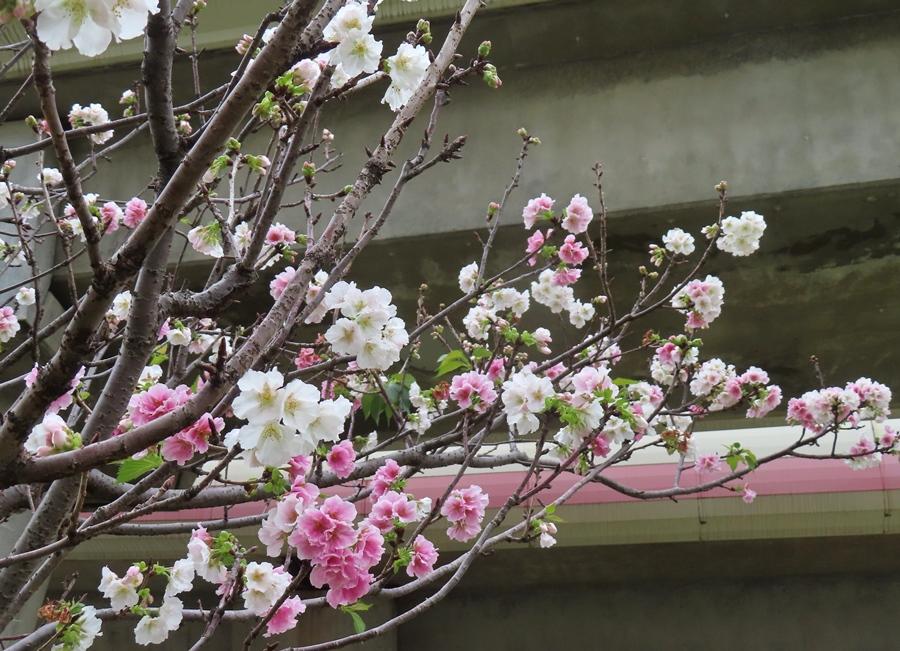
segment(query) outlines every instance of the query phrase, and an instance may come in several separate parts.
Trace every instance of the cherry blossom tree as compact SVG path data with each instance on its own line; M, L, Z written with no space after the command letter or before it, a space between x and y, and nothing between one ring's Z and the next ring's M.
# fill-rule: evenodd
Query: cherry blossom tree
M137 557L122 575L98 566L96 595L48 602L39 611L44 621L10 648L88 649L108 619L131 621L137 645L161 644L187 620L204 622L194 650L212 641L224 620L246 623L246 644L294 629L309 609L340 608L357 624L357 633L303 649L333 649L382 634L440 602L462 579L477 558L503 542L551 547L562 524L554 512L585 487L597 483L636 499L672 498L724 488L753 502L752 471L783 457L840 458L859 469L897 452L892 428L862 429L889 415L890 389L865 377L787 400L787 418L798 434L775 453L759 456L739 442L720 450L704 449L693 427L711 413L732 410L757 420L782 405L782 391L762 368L741 368L704 354L702 332L714 326L724 307L725 286L705 269L712 256L733 256L736 263L757 251L767 223L755 211L729 216L727 183L716 184L709 225L697 234L675 227L650 243L634 295L622 296L608 270L616 235L607 217L600 164L593 169L594 184L568 200L514 195L524 166L541 141L521 128L511 179L488 207L480 259L459 261L457 298L439 305L422 285L415 314L399 314L391 291L347 274L356 258L379 234L407 185L461 158L466 136L436 138L442 110L457 86L478 81L498 90L502 86L488 43L460 52L461 38L483 3L465 0L440 43L423 17L393 54L373 34L379 2L355 0L289 0L238 42L235 72L210 90L177 107L173 101L173 64L179 32L196 29L209 9L204 0L1 0L0 19L21 22L29 36L13 54L33 58L32 85L43 113L17 126L32 142L0 149L0 206L5 232L0 273L23 277L2 287L0 366L17 396L0 423L0 518L28 510L31 516L12 551L0 560L0 629L6 626L73 548L101 534L183 534L184 556L171 565ZM86 95L67 111L56 99L51 70L52 52L74 47L83 55L100 57L112 42L144 36L141 85L122 92L118 117ZM395 116L353 177L339 177L340 135L320 128L336 101L363 101L356 92L372 85L384 89L381 110ZM151 140L158 172L113 198L88 192L100 158L113 159L125 142ZM673 456L673 482L654 490L638 489L611 477L608 470L660 447ZM499 265L493 251L502 215L522 211L521 252L513 265ZM210 261L204 287L186 290L176 263L178 237ZM417 605L372 628L362 620L367 598L419 595ZM504 494L487 494L468 470L518 467L518 486ZM65 269L72 306L47 320L44 277ZM144 516L201 507L223 509L219 520L149 524ZM236 315L228 309L266 283L270 299L260 315ZM416 494L416 477L433 468L451 469L438 495ZM660 311L679 313L684 327L660 333L643 324ZM217 601L190 608L198 581L216 585ZM286 223L287 191L302 192L301 223ZM624 357L641 359L642 379L624 378L615 368ZM422 135L412 156L400 161L398 147L414 127ZM391 184L385 200L364 217L361 211L378 184ZM464 552L442 558L436 535L465 544ZM90 283L79 289L72 269L83 256L89 263ZM227 508L246 502L259 506L257 515L228 519ZM37 251L58 245L63 260L43 269ZM91 155L79 162L70 147L76 140L88 144ZM256 526L256 539L238 539L230 529ZM103 243L119 230L128 234L114 251ZM249 468L247 480L228 481L228 469ZM42 357L40 343L56 338L52 357ZM699 482L681 481L686 472L700 473ZM588 276L601 293L588 296ZM546 497L565 478L565 490Z

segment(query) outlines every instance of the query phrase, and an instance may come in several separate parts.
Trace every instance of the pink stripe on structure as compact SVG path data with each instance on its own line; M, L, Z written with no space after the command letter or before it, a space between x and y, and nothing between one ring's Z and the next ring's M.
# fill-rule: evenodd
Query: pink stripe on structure
M746 481L760 496L775 495L854 492L900 489L900 464L890 458L884 459L879 467L860 471L851 470L843 461L784 458L765 465L753 472ZM674 476L674 464L615 466L606 475L617 482L639 490L659 490L671 487ZM511 492L517 488L522 477L522 472L491 472L471 475L463 485L478 484L490 495L490 507L499 507ZM568 504L597 504L638 501L600 484L592 484L584 487L569 500ZM218 519L222 517L221 507L168 512L157 512L144 517L139 521L194 521ZM449 476L432 476L414 478L407 486L408 491L419 497L439 498L446 488ZM577 477L565 475L557 478L541 495L541 501L545 503L556 498L577 481ZM230 511L232 518L260 513L266 508L262 501L234 506ZM692 470L683 473L681 485L686 487L714 479L722 474L700 475ZM733 492L722 488L702 493L706 497L735 497ZM327 492L348 495L353 491L338 487ZM697 494L689 494L679 499L695 498ZM737 481L736 486L741 487L744 481Z

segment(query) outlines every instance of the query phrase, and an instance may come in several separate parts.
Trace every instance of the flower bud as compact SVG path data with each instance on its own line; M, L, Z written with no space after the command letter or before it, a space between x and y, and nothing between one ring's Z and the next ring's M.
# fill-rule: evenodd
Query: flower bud
M26 126L27 126L33 130L38 131L38 120L32 115L30 115L25 118L25 122Z
M246 54L253 42L253 37L247 34L243 34L238 42L235 47L235 51L242 56Z
M307 181L311 180L314 176L316 172L316 167L314 163L310 161L305 161L302 166L302 173L304 177Z
M485 39L478 47L477 53L480 58L485 58L490 55L492 46L491 41Z

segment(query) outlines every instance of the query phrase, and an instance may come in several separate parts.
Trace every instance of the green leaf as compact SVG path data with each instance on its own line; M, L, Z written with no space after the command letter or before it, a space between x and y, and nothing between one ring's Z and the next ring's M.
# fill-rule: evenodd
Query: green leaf
M486 348L482 346L478 346L473 349L471 353L471 357L476 360L487 359L491 357L491 352Z
M371 420L377 425L379 424L382 416L387 420L389 416L389 408L382 397L379 393L370 393L364 395L361 400L361 406L364 417Z
M627 378L617 378L612 381L616 386L625 387L638 382L638 380Z
M139 459L130 458L123 461L120 465L116 476L116 480L121 483L130 482L158 467L162 465L163 461L160 454L149 454Z
M352 620L354 630L356 634L361 634L366 630L366 626L364 621L361 616L357 613L353 611L346 611L350 616Z
M358 613L368 611L371 607L371 605L359 601L352 604L341 607L341 610L350 616L353 623L354 631L358 634L363 632L367 629L364 621Z
M456 349L443 355L438 358L438 367L436 373L437 378L460 369L471 370L471 364L463 351Z
M745 449L743 452L744 462L750 469L754 469L758 466L758 462L757 458L755 454L749 450Z
M411 403L409 399L409 389L404 384L392 381L385 387L385 391L390 401L388 408L388 416L390 416L393 409L397 409L402 412L409 411L411 407Z

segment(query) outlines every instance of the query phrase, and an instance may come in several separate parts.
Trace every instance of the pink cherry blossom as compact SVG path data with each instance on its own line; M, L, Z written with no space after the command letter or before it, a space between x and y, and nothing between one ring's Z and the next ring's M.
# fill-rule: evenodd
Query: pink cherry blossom
M147 203L138 197L134 197L126 203L122 221L124 225L130 228L136 228L145 218L147 214Z
M398 480L403 469L394 459L388 459L376 472L373 478L372 485L371 494L374 499L377 499L386 492L391 489L391 486Z
M281 604L267 624L264 636L267 637L283 633L294 628L297 623L297 616L305 612L306 606L300 597L290 597Z
M50 403L46 409L46 413L55 414L64 409L66 409L73 404L74 400L73 395L77 387L86 373L86 369L82 366L70 382L68 390ZM36 364L25 377L25 382L27 387L31 388L37 379L39 371L38 365Z
M551 212L554 204L554 200L543 193L540 196L529 200L524 209L522 215L524 224L527 229L531 229L534 225L538 218Z
M758 494L747 485L745 485L742 490L742 501L746 504L752 504Z
M598 389L605 389L610 388L614 385L606 370L588 366L581 369L579 372L572 376L572 383L576 391L583 394L592 394Z
M189 387L182 385L172 389L163 384L155 384L146 391L132 396L129 402L128 410L131 420L135 426L140 426L152 421L174 410L187 402L191 397L192 393Z
M487 376L493 383L503 379L505 372L506 359L502 357L498 357L491 362L487 370Z
M562 222L562 227L571 233L576 234L584 233L587 229L593 217L593 212L584 197L579 194L574 195L565 210L565 216Z
M607 457L611 450L610 440L604 435L597 435L590 444L594 455L603 458Z
M765 371L759 368L751 366L739 377L741 384L767 384L769 381L769 376Z
M441 507L440 513L451 523L451 527L447 530L447 535L452 539L464 542L475 536L480 529L480 523L484 516L484 512L489 500L487 496L478 485L472 485L464 489L456 489L452 491Z
M298 478L301 479L305 478L312 466L312 458L306 455L296 455L290 459L288 467L289 474L292 482L296 481Z
M561 261L567 264L574 265L580 265L586 259L589 254L589 250L576 240L575 236L570 234L566 236L564 243L560 248L558 254Z
M115 202L106 202L100 209L100 213L103 219L104 233L113 232L119 229L119 223L123 216L122 210L119 207Z
M544 375L553 381L555 379L567 370L567 368L564 364L560 362L549 368L544 371Z
M283 271L276 275L270 283L270 294L272 298L277 300L282 294L290 282L292 281L296 274L296 270L292 266L288 266Z
M322 361L321 357L317 354L313 348L302 347L294 361L296 368L300 370L310 367Z
M381 532L385 533L393 529L395 519L402 523L408 523L416 520L416 505L408 499L407 495L394 491L389 491L380 496L372 508L368 521Z
M333 446L326 456L326 463L338 478L342 479L348 477L353 472L356 455L353 445L349 440L345 440Z
M224 427L224 421L221 417L213 419L210 414L206 414L193 425L164 440L161 446L161 454L164 459L177 462L179 466L183 465L191 459L196 453L205 453L209 447L209 437L212 433L214 425L216 432L221 432Z
M15 312L14 308L9 306L0 307L0 341L8 341L14 337L20 328Z
M760 418L765 416L778 406L782 400L782 392L779 386L775 385L771 385L762 390L765 392L764 396L755 398L751 402L746 414L747 418Z
M421 578L431 572L438 558L438 549L428 540L423 535L418 535L413 542L411 549L411 559L406 569L407 575L411 577Z
M540 230L536 230L527 240L526 253L530 255L528 262L529 266L534 266L537 261L537 254L542 248L545 242L545 235Z
M721 470L721 457L715 453L701 455L697 457L695 466L698 472L702 473L715 472Z
M293 245L296 241L296 233L285 225L280 223L276 223L268 228L265 240L267 244L272 246L279 245Z
M384 539L379 530L367 522L360 523L357 541L354 546L354 550L357 554L360 562L366 567L370 567L376 564L380 559L384 552Z
M581 276L581 270L569 267L563 267L554 271L553 280L552 278L553 284L560 286L567 286L575 283Z
M466 409L473 407L476 411L483 412L498 398L492 381L488 376L475 371L471 371L456 376L452 379L450 389L450 397L458 403L461 408Z
M299 501L306 505L310 505L315 502L319 495L319 489L317 485L306 481L302 478L298 478L293 481L290 491Z

